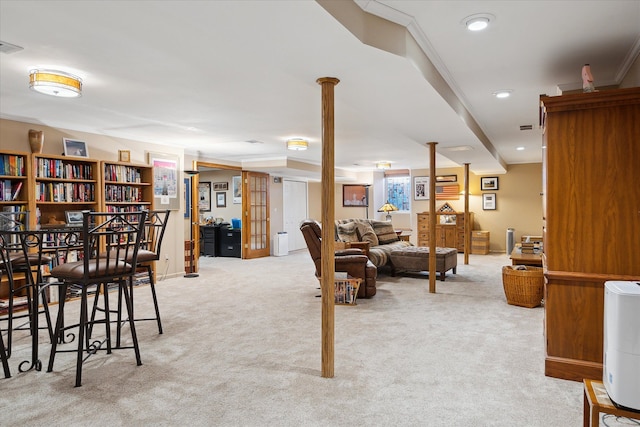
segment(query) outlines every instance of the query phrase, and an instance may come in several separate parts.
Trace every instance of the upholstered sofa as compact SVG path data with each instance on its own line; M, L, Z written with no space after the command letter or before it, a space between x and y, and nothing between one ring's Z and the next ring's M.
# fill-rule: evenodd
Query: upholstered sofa
M336 241L347 242L369 242L369 251L368 255L373 264L378 268L386 266L392 267L389 255L393 250L412 246L410 242L400 240L391 223L392 222L369 219L340 219L335 221L336 237Z

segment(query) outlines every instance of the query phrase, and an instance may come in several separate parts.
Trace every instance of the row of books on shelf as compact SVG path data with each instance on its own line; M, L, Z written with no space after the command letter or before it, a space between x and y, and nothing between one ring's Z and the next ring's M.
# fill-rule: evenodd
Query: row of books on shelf
M0 218L0 230L17 231L26 229L28 222L28 215L26 211L26 205L7 205L2 207ZM12 236L12 239L17 239L17 236Z
M110 181L115 181L129 183L141 183L141 176L140 169L135 167L122 165L104 164L105 170L105 180Z
M106 206L106 212L111 213L116 213L139 212L143 210L149 210L149 204L141 204L139 205L118 206L110 205Z
M0 180L0 201L10 201L17 200L18 196L19 196L23 186L23 181L14 181L7 179L5 180Z
M95 202L95 187L93 183L50 183L37 183L35 197L36 201L51 202Z
M142 201L143 193L141 189L137 187L133 187L124 185L105 185L105 200L108 202L138 202Z
M25 176L25 163L26 161L25 156L4 154L0 156L0 175L13 176Z
M42 178L75 179L94 180L94 175L93 167L91 164L81 163L74 163L67 161L54 159L38 158L37 161L37 177Z

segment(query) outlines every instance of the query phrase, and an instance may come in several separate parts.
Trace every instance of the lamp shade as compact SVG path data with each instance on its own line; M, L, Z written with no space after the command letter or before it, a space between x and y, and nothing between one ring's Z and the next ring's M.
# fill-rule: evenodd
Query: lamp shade
M82 88L82 81L80 78L68 73L59 71L34 69L30 71L30 88L38 92L52 96L72 98L81 96Z
M291 139L287 140L287 149L292 150L300 151L305 150L308 148L308 141L304 139L298 138L293 138L295 139Z
M399 209L388 201L387 201L383 206L378 209L378 212L383 212L387 213L391 211L396 211Z

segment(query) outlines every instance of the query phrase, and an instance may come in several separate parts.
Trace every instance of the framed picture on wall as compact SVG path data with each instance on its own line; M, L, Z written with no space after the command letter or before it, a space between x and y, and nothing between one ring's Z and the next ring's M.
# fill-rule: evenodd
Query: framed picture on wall
M216 207L221 208L226 207L226 192L216 192Z
M368 207L368 186L358 184L358 185L345 184L343 187L343 207Z
M147 152L149 165L153 166L153 189L155 209L163 209L180 210L179 174L178 170L179 160L179 156L170 154L151 152Z
M483 203L483 210L496 210L497 204L496 197L496 193L483 193L482 197Z
M206 212L211 211L211 182L198 182L198 207L200 211L204 211Z
M498 190L499 188L499 182L498 177L481 177L481 190L484 191Z
M233 176L232 179L233 202L235 204L241 204L242 202L242 189L241 176Z
M414 200L429 200L429 177L423 176L415 176L414 179Z
M213 191L226 191L229 189L228 186L228 182L214 182L213 185Z

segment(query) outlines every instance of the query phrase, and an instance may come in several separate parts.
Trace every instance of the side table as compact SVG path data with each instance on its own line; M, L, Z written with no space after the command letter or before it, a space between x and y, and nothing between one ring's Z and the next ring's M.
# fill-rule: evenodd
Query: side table
M636 420L640 420L640 413L618 408L612 403L607 393L604 385L602 381L596 380L584 379L584 402L583 423L584 427L595 427L599 426L599 414L603 413L617 416L630 418Z

